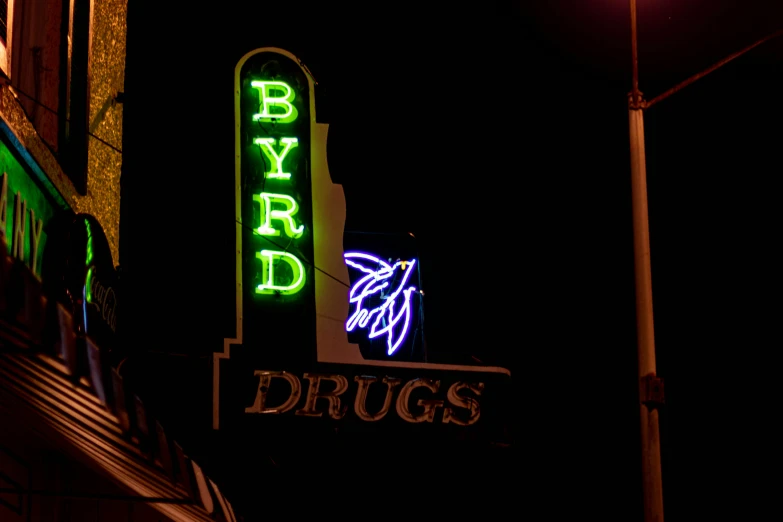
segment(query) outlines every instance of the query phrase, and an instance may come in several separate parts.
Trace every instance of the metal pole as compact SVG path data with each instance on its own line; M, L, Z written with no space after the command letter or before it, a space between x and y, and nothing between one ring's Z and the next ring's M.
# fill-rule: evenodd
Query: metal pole
M632 86L631 101L634 106L638 106L641 98L638 86L638 63L637 40L637 23L636 0L630 0L631 29L632 49Z
M677 92L721 67L758 46L772 39L783 36L783 30L779 30L760 39L748 46L728 56L706 69L694 75L659 95L646 102L644 107L648 108Z
M658 412L649 400L650 382L656 378L656 371L653 317L647 191L642 97L638 87L638 73L636 11L636 0L630 0L633 67L633 88L629 101L629 125L632 190L635 283L636 293L637 339L640 404L642 473L644 516L645 522L663 522L663 509L659 423Z

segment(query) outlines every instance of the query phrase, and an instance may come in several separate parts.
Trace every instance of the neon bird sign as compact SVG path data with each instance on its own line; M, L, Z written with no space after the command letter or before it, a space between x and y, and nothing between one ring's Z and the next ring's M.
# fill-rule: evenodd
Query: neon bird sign
M351 332L357 328L369 328L368 338L373 339L386 334L388 355L392 355L404 341L410 328L412 294L417 291L415 286L406 287L416 263L415 259L408 261L397 261L392 266L374 255L358 252L345 252L344 258L347 265L366 274L354 284L349 293L349 303L354 304L356 308L346 321L346 331ZM381 304L370 309L366 307L367 302L377 302L379 299ZM401 277L394 287L396 276L401 273Z

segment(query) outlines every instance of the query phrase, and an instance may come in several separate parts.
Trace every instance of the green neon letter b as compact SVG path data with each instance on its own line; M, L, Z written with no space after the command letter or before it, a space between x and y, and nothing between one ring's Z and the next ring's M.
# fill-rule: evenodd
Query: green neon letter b
M265 122L275 121L281 123L293 122L297 117L297 111L295 107L292 103L295 97L295 92L287 83L278 81L252 81L251 86L259 90L260 112L253 115L253 120Z

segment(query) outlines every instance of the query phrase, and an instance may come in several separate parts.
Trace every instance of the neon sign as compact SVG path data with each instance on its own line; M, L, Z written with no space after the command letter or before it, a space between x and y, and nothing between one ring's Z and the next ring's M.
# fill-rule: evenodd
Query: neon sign
M241 58L234 70L235 159L234 174L235 329L223 338L222 351L214 352L212 370L213 397L212 427L225 430L274 429L276 414L337 419L347 416L366 422L379 421L395 411L402 422L472 425L478 421L485 378L481 376L447 385L452 377L432 375L444 371L509 373L505 368L460 365L438 359L439 351L429 352L424 333L423 298L419 251L410 236L346 230L346 202L343 188L330 177L327 159L328 124L317 122L314 92L315 81L297 57L282 49L267 47L251 51ZM283 421L280 434L296 428Z
M255 253L256 257L261 263L261 283L256 285L255 292L262 295L290 295L298 293L305 285L305 269L301 260L286 247L283 251L276 248L265 248ZM255 235L270 237L278 237L284 235L293 240L303 236L305 229L305 225L297 221L298 204L295 198L287 194L262 190L252 194L253 202L259 206L259 225L253 229ZM258 112L254 113L252 118L254 122L271 122L275 125L295 122L299 113L293 103L295 92L288 83L281 81L269 81L253 80L250 86L258 90ZM267 188L266 180L274 180L282 184L280 190L289 189L294 173L286 171L285 161L289 154L300 143L297 136L282 136L278 139L268 136L254 138L253 143L258 146L263 157L271 164L271 168L265 168L263 175L264 180L263 187ZM258 130L264 132L264 127L259 125Z
M43 255L47 241L46 226L54 216L57 210L48 196L39 186L4 141L0 141L0 235L4 236L8 249L7 253L28 265L35 276L41 278ZM5 255L4 251L0 255Z
M349 293L349 302L355 306L345 325L348 333L357 328L369 328L368 338L373 339L385 335L387 344L388 355L393 355L407 337L411 322L411 310L412 294L417 291L415 286L407 286L416 263L415 259L408 261L400 261L390 264L373 255L359 252L345 252L344 258L347 265L366 274L353 285ZM377 305L368 309L368 305Z
M295 121L298 115L298 112L292 102L295 97L295 93L286 82L278 81L252 81L251 86L259 91L259 99L261 112L253 115L253 120L256 121L287 123ZM282 96L275 96L275 94L282 94Z
M301 261L291 253L267 250L262 250L256 254L256 257L261 260L263 268L262 272L265 282L257 286L256 292L263 294L293 294L301 290L305 282L304 270ZM292 274L290 282L286 285L277 285L273 282L276 280L275 273L275 268L281 261L288 265Z
M282 165L285 158L293 147L298 146L298 139L293 137L283 138L279 140L283 147L279 154L274 148L276 140L268 137L266 138L257 138L253 141L260 146L263 152L273 165L273 167L270 171L265 173L265 178L280 179L290 179L292 173L282 172Z

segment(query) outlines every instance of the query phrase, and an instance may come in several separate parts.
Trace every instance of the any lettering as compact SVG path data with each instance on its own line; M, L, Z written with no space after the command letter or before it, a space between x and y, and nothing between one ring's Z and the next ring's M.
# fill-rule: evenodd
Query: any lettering
M34 274L37 274L37 262L43 224L43 220L40 219L36 221L34 209L30 209L31 227L31 269Z
M294 375L288 372L255 370L254 375L259 378L259 383L255 399L253 405L245 408L245 413L280 414L294 408L300 397L301 391L301 387L299 379ZM275 407L266 406L266 402L270 387L272 378L280 378L285 380L289 385L291 390L289 396L283 404Z
M2 180L2 184L0 187L0 233L7 234L7 210L8 174L3 172Z
M340 400L339 396L348 389L348 381L344 376L335 374L315 374L305 373L304 378L310 381L309 388L304 407L296 411L295 415L301 416L318 417L322 417L323 411L316 410L316 403L319 398L328 401L328 415L333 419L340 419L345 415L347 408L341 406ZM334 390L327 392L320 391L320 385L323 380L329 380L335 382Z
M295 99L295 93L288 84L278 81L252 81L251 86L259 90L260 106L261 112L253 115L253 120L265 122L274 121L281 123L286 123L294 121L297 116L297 110L291 102Z
M424 409L420 414L414 414L409 405L411 393L418 388L425 388L433 393L438 392L440 385L440 381L419 378L410 381L404 385L399 394L396 404L396 409L399 416L404 420L411 423L433 422L437 408L442 408L444 401L433 399L419 399L416 404Z
M262 151L273 165L269 172L265 172L265 177L272 179L291 179L291 172L283 172L283 162L290 150L298 146L298 139L294 137L281 138L280 141L283 147L281 152L279 153L274 149L275 139L270 137L264 138L256 138L253 142L259 145Z
M256 254L256 257L262 261L262 272L265 282L257 286L256 292L260 294L292 294L298 292L304 285L305 280L303 264L298 258L291 254L286 252L266 250L262 250ZM286 284L278 284L275 272L275 267L281 260L288 265L291 271L290 281Z
M443 412L442 423L453 423L462 426L466 426L474 424L478 421L481 413L480 406L478 400L470 397L465 397L460 395L460 391L464 390L468 390L473 393L478 398L484 389L484 383L473 383L455 382L449 389L447 393L447 399L451 405L467 410L467 416L463 417L456 412L454 408L446 407Z
M298 212L298 206L295 200L290 196L282 194L262 193L261 194L253 195L253 199L260 204L261 208L262 224L255 230L259 235L270 236L279 236L281 231L272 226L272 220L279 220L283 222L283 227L285 232L289 237L296 238L302 236L304 229L304 225L297 226L293 216ZM282 210L272 208L276 204L286 207Z
M383 418L388 412L392 403L394 390L402 381L396 378L384 377L382 381L386 386L385 396L383 404L379 411L375 413L370 413L367 409L366 403L369 390L371 384L378 381L378 377L368 376L357 376L353 379L358 383L358 387L354 404L354 409L355 413L361 420L368 421L377 421Z
M24 261L24 243L26 228L27 209L26 202L22 197L20 192L16 192L15 206L14 229L12 243L13 241L12 255L22 261Z

